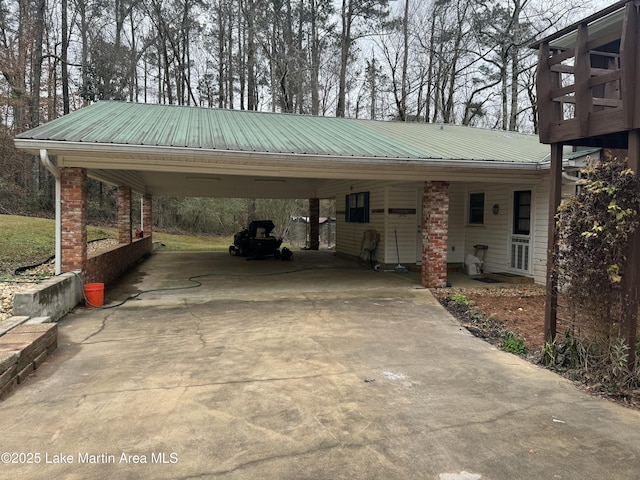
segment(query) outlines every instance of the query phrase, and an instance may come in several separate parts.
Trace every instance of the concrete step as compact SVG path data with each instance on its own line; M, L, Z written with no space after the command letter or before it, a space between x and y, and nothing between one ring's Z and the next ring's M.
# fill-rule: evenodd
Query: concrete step
M9 317L2 321L0 321L0 337L6 333L13 328L24 323L28 321L30 317L26 316L13 316Z

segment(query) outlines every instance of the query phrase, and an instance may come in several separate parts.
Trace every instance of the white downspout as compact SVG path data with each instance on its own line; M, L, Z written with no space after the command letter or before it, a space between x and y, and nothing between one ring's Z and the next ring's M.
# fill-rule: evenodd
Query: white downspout
M50 160L46 149L40 149L40 158L43 165L55 178L55 275L61 275L61 202L61 189L60 172L57 166L53 165Z
M567 180L574 183L575 183L582 179L581 178L576 176L573 176L563 171L562 173L562 177Z

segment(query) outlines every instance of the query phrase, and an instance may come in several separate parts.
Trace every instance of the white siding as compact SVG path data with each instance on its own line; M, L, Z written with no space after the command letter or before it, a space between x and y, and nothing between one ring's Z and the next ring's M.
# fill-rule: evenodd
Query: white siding
M386 201L386 185L382 182L352 181L347 180L328 183L321 193L321 198L335 198L336 206L336 252L360 257L362 247L363 231L370 229L376 229L381 234L381 244L377 247L376 260L381 261L380 256L384 246L384 236L385 218L384 213L373 213L377 210L384 210ZM348 193L369 192L370 196L370 223L345 223L345 197Z
M548 232L549 209L550 179L550 172L545 172L537 188L534 233L535 231L534 247L533 270L533 276L536 283L542 284L546 283L547 254ZM562 198L567 199L576 193L576 188L575 183L563 179L562 190Z
M488 245L484 260L484 270L488 272L506 271L508 259L508 245L511 214L512 188L508 185L502 184L468 183L464 200L465 204L465 213L463 219L465 238L464 256L475 253L474 245ZM485 192L484 225L468 225L468 203L469 193ZM493 214L492 209L494 205L499 205L499 214Z
M414 185L388 186L388 199L386 211L386 239L383 258L378 259L388 264L395 263L414 264L422 259L417 257L417 247L418 231L422 222L418 215L419 209L417 204L419 189ZM414 213L399 214L395 213L389 213L389 209L411 209ZM396 246L396 231L397 233L397 249Z
M419 260L416 255L417 249L417 230L421 224L421 218L418 218L418 193L422 188L420 182L398 185L391 185L385 182L355 181L344 180L328 183L320 193L323 198L335 198L336 204L336 252L357 256L361 254L363 231L370 229L376 229L380 234L380 243L376 252L376 260L381 263L393 264L398 263L398 256L396 252L395 231L398 235L398 248L401 264L412 264ZM366 224L345 222L345 196L351 193L364 192L370 192L370 223ZM417 213L409 214L388 214L388 208L407 209L413 209Z
M537 283L544 283L546 278L546 258L549 176L546 172L538 182L527 184L452 182L449 187L449 225L447 262L452 263L462 263L467 254L474 254L474 244L488 245L484 268L486 272L509 271L509 260L514 190L532 190L533 198L531 242L531 274ZM355 181L329 181L320 193L322 198L335 198L337 215L336 242L336 252L360 257L364 230L375 229L381 234L381 241L376 253L376 260L381 263L392 264L399 263L396 252L395 233L397 229L400 263L407 265L420 262L418 228L422 228L419 200L424 187L424 183L392 184L387 182ZM359 192L370 192L370 224L345 223L345 195ZM485 192L484 226L468 225L468 197L471 192ZM389 214L389 208L415 209L416 214ZM499 205L499 212L495 215L492 210L494 205Z
M448 228L448 240L447 263L463 263L465 255L465 236L466 188L465 184L461 183L451 183L449 187L449 205Z
M549 195L549 175L547 172L537 187L535 199L534 223L532 232L533 250L533 255L532 274L536 283L542 284L546 283L547 248Z
M450 219L449 229L450 233L449 246L450 262L460 262L460 256L453 257L451 247L462 239L464 256L475 253L474 245L488 245L484 261L484 272L501 272L510 270L510 244L513 209L513 191L531 189L533 198L532 219L532 227L530 240L531 258L530 274L537 283L544 283L546 276L546 248L548 196L548 176L536 183L512 185L487 183L452 184L451 192L456 192L451 196ZM469 193L484 192L485 202L484 225L468 225L468 201ZM500 211L496 214L493 213L493 205L498 205Z

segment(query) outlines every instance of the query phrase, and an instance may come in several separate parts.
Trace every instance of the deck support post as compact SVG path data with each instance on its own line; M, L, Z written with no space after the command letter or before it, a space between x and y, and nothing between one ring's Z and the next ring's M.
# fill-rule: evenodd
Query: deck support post
M555 225L555 216L561 200L562 172L562 157L563 147L562 143L556 143L551 145L550 191L549 196L548 225L547 262L546 294L545 309L545 318L544 329L545 341L551 342L555 339L557 332L557 309L558 277L556 267L558 247L557 242L557 235Z

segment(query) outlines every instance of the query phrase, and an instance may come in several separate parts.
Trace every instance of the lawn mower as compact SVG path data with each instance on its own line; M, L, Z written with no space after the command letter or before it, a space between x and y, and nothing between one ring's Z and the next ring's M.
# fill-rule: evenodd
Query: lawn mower
M229 247L229 251L230 255L248 257L256 259L260 259L268 257L273 257L277 259L284 258L279 249L282 243L282 239L277 239L271 235L272 231L275 227L274 223L270 220L251 221L248 227L239 232L234 235L234 244ZM291 259L289 255L290 250L283 248L287 260Z

